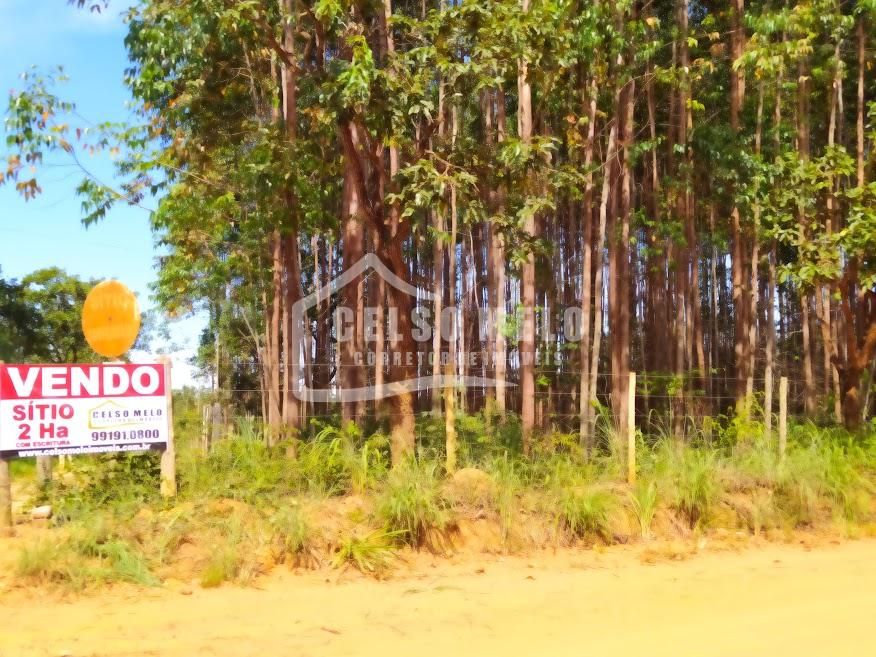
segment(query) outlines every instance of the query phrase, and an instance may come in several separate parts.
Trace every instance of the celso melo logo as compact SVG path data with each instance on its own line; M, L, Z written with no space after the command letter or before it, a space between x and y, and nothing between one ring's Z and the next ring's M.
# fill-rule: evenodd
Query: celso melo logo
M407 392L415 392L448 386L479 387L515 386L490 377L498 359L506 359L509 368L521 364L515 341L524 320L520 311L509 316L504 308L472 309L477 315L476 336L470 336L471 349L465 352L459 344L457 329L465 319L456 305L442 306L440 316L435 317L435 294L416 287L392 273L376 254L369 252L342 274L292 305L291 360L292 391L297 398L322 403L376 400ZM418 374L406 379L346 388L337 385L338 377L324 387L313 385L304 372L305 361L327 367L318 361L310 338L315 326L310 311L326 300L335 297L348 286L353 287L361 278L372 284L377 279L411 297L410 336L400 336L398 310L389 304L375 308L363 303L356 294L346 294L348 304L358 303L359 309L336 303L332 304L330 338L338 350L355 346L349 366L373 369L379 365L384 368L404 366ZM566 342L580 339L581 308L569 308L543 314L537 325L540 345L535 365L546 365L546 357L559 358L555 350L543 348L558 339L551 334L549 318L558 316ZM484 348L498 332L506 338L509 349L497 352ZM378 327L381 323L385 337L383 350L376 350ZM450 359L457 365L465 364L452 374L445 374L445 366ZM441 338L439 353L432 347L436 329ZM415 345L415 350L401 350L399 345ZM436 373L435 357L440 359L437 365L441 373Z

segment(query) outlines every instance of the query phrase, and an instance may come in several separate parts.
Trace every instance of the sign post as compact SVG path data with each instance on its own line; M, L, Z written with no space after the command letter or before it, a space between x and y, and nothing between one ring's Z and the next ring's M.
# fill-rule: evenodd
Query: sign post
M164 369L165 383L167 436L166 445L161 457L160 468L161 479L160 490L163 497L174 497L177 492L174 431L173 424L172 392L171 377L171 361L169 357L163 356L158 359Z
M10 535L13 530L13 522L11 506L11 486L10 465L8 460L0 457L0 535Z
M10 465L8 460L0 456L0 535L10 535L13 531L13 522L11 506L11 482ZM4 361L0 361L1 368Z
M626 432L627 434L627 447L628 469L627 481L631 485L635 484L636 480L636 439L635 416L636 382L636 372L629 372L628 397L628 412Z

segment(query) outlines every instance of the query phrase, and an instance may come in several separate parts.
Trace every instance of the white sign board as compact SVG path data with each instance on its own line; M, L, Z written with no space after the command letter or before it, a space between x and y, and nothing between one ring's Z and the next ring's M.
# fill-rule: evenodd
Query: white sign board
M81 365L0 365L0 458L165 449L168 438L168 415L165 369L161 364L85 364Z

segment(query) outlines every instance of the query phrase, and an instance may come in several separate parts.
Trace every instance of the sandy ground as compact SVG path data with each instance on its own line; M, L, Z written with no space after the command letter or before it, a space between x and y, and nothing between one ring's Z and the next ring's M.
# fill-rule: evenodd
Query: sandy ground
M873 623L876 612L876 539L836 544L825 541L813 550L797 545L764 545L737 552L707 548L688 560L667 562L665 550L636 547L546 554L527 558L467 557L449 561L420 556L408 574L383 582L322 571L297 575L279 570L252 589L229 586L210 591L179 584L155 590L122 589L63 601L54 594L12 591L0 597L0 653L1 657L57 656L137 656L190 657L195 655L280 657L333 656L429 657L434 656L642 656L812 657L876 654ZM649 553L658 563L644 563Z

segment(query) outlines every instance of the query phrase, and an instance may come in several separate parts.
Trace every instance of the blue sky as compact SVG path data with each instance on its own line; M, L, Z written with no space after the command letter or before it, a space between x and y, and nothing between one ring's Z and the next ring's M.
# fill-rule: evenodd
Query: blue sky
M147 210L126 206L115 207L102 222L85 229L81 223L81 202L74 191L83 174L64 157L58 156L48 160L38 176L44 194L26 203L10 185L0 186L0 268L4 277L19 278L38 268L57 266L84 278L118 278L139 294L141 308L152 308L149 286L155 278L155 251ZM67 0L0 0L0 87L3 91L2 107L5 112L9 90L21 88L20 73L33 65L44 71L61 64L70 80L56 90L57 95L76 104L79 115L92 122L124 120L128 115L126 104L130 97L123 83L123 74L128 62L123 42L126 29L120 14L132 0L112 0L108 12L93 13L68 6ZM174 384L191 382L191 372L185 363L196 343L202 320L193 318L173 324L174 344L183 348L174 354ZM112 167L108 157L83 155L84 165L104 180L112 178ZM155 207L156 199L148 199L143 205ZM4 134L0 153L6 152Z

